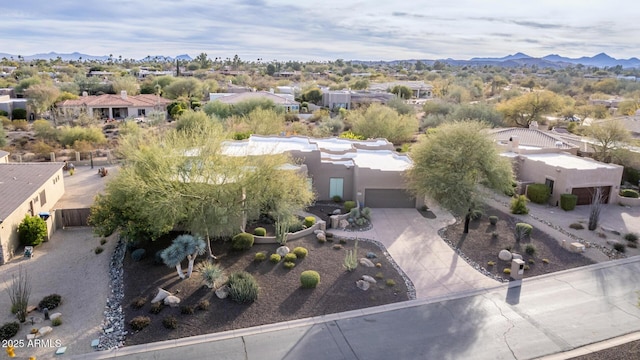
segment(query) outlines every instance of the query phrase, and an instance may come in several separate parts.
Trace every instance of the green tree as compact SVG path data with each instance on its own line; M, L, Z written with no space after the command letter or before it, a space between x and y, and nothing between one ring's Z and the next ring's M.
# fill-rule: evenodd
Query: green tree
M362 79L362 78L352 82L350 86L352 90L365 90L368 88L369 88L370 83L368 79Z
M181 78L173 82L165 88L163 88L164 93L168 99L176 99L182 97L186 98L190 98L195 97L199 99L202 98L202 82L195 78L192 77L188 78Z
M25 95L28 99L28 103L33 111L35 112L36 116L49 110L50 110L57 100L60 95L60 91L57 87L50 85L40 84L36 84L31 86L25 90Z
M352 131L366 138L385 138L394 144L398 144L409 141L418 130L419 126L417 118L412 115L400 115L395 110L383 105L373 104L365 109L360 109L352 111L348 116L348 121L352 126Z
M203 69L210 69L213 64L212 60L208 58L208 57L207 53L202 52L193 60L198 63L200 68Z
M550 91L535 91L508 100L498 105L497 110L502 113L505 119L514 125L522 127L527 127L531 121L538 121L541 115L553 112L560 110L562 104L562 100L560 96Z
M320 103L322 100L322 91L318 88L314 87L307 90L302 94L302 100L306 102L310 102L316 104Z
M126 75L128 76L117 77L113 79L111 83L113 90L116 94L121 94L121 91L126 91L127 95L135 95L139 94L140 88L137 79L130 75Z
M5 127L0 126L0 148L6 146L6 134L4 128Z
M587 128L586 135L594 140L591 144L591 146L594 152L594 159L605 162L610 162L619 156L615 153L622 148L631 137L629 130L624 125L620 120L609 120L601 122L594 123Z
M482 204L483 200L481 185L503 192L511 188L511 184L513 177L511 165L508 159L500 156L492 141L486 136L485 132L487 125L476 121L464 121L445 124L428 133L412 146L411 153L414 165L407 173L408 187L418 196L429 196L456 215L465 217L465 223L464 232L467 234L472 212Z
M18 233L21 244L27 246L36 246L43 242L47 235L47 228L46 224L44 220L38 216L31 216L27 214L23 220L18 227Z
M408 99L412 98L413 94L413 92L409 87L402 85L396 85L389 91L392 93L403 99Z

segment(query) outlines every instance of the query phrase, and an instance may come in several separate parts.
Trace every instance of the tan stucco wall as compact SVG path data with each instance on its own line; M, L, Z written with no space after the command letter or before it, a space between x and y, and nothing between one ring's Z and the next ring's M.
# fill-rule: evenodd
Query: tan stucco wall
M571 193L573 188L607 186L611 186L611 192L609 195L609 204L615 201L622 175L623 168L617 165L612 169L607 168L585 169L573 169L561 168L549 165L544 162L527 158L523 161L519 160L514 160L519 163L519 174L520 180L544 184L547 177L555 182L553 192L548 204L555 205L559 202L561 193Z
M0 225L0 243L2 247L2 256L0 256L0 263L4 263L13 257L19 245L19 240L17 230L18 227L30 209L30 201L38 197L38 202L34 201L34 214L36 215L40 212L50 212L64 193L64 181L62 169L60 169L23 203L12 212ZM53 225L52 218L47 219L48 235L50 237L55 229ZM44 205L40 204L39 195L42 190L45 190L46 198L46 202ZM53 179L57 179L55 185Z

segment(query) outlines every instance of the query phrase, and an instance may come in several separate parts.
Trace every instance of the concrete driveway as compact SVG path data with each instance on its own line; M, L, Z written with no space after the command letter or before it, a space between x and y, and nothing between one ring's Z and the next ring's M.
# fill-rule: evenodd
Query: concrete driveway
M500 283L481 274L454 252L452 248L443 241L438 234L438 230L455 222L454 217L448 212L436 206L430 206L430 210L436 215L435 219L424 218L416 209L384 209L380 208L372 209L372 217L373 229L365 232L349 232L331 229L332 233L340 236L366 238L379 241L385 246L391 256L413 283L415 287L417 299L423 299L444 296L454 293L462 293L482 289L498 287Z

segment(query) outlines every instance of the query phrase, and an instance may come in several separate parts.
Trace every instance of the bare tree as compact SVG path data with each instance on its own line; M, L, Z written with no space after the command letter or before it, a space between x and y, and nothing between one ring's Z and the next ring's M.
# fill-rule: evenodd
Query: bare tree
M16 315L18 319L21 323L26 321L28 303L31 291L30 277L26 271L20 265L17 276L13 273L11 282L7 290L11 303L11 309Z
M604 199L604 195L601 187L596 187L592 195L592 201L590 206L588 226L588 229L592 231L597 229L601 211L603 206L602 200Z

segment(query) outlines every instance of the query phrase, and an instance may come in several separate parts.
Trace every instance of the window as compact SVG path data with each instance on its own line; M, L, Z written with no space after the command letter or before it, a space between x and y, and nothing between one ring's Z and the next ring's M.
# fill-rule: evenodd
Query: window
M344 179L342 178L330 178L329 198L333 198L334 196L338 196L343 199L343 190L344 186L343 185Z
M554 182L554 180L547 178L546 177L545 184L548 188L549 186L550 192L550 194L553 194Z
M39 195L40 199L40 206L44 206L46 203L46 194L45 190L42 190Z
M138 116L145 116L146 114L146 109L138 109Z

